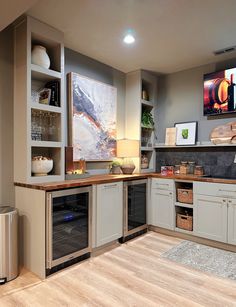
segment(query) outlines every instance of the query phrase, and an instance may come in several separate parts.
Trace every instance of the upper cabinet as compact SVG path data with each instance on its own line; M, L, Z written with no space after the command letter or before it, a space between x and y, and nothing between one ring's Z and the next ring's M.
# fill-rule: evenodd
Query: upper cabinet
M157 77L149 72L143 70L139 70L127 74L126 77L126 138L131 139L138 139L140 142L140 152L139 157L134 159L136 167L136 172L151 172L155 171L155 151L154 146L156 133L155 131L156 123L154 123L154 112L156 107L157 95Z
M14 181L19 182L33 183L64 180L64 131L63 127L64 119L64 45L63 43L64 37L63 33L31 17L27 16L15 25L15 61L14 110ZM53 169L45 176L37 176L32 172L31 161L35 156L42 156L53 160Z

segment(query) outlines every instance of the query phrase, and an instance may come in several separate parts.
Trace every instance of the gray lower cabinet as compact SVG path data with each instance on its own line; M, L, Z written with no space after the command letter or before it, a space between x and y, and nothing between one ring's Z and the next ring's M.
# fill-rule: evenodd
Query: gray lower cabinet
M123 182L117 182L115 183L100 184L96 186L95 217L95 226L95 230L94 234L95 238L94 247L98 247L122 237L123 233Z
M194 210L193 214L194 218L194 234L198 236L217 241L223 242L227 242L227 230L228 210L228 206L227 199L221 197L217 197L204 195L194 195Z
M159 182L157 178L153 183L151 191L151 204L153 217L152 218L152 225L168 229L174 230L174 209L173 188L173 183L171 182L166 181L165 185L161 186L162 182Z
M228 243L236 245L236 199L229 199L228 202Z

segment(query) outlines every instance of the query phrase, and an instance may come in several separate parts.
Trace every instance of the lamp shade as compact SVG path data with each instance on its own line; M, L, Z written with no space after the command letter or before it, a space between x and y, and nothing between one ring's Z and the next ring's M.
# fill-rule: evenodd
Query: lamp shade
M120 139L122 140L117 140L117 157L121 158L125 158L138 157L139 155L139 142L138 140L124 139Z

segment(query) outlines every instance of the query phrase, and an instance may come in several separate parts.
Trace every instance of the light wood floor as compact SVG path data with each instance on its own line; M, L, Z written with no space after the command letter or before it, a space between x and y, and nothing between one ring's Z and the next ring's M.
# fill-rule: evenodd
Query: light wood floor
M0 287L0 306L31 306L35 307L40 306L107 306L111 307L118 306L222 306L236 306L236 282L216 277L175 263L159 257L160 255L183 240L152 232L148 233L104 254L76 265L53 276L44 281L40 281L35 275L26 272L14 281Z

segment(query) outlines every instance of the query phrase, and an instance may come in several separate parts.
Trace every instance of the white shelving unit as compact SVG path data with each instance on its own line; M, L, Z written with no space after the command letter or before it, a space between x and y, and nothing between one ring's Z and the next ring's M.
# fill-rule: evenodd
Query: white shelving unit
M63 33L31 17L26 16L15 25L15 62L14 109L14 182L37 183L64 180L64 131L63 133L64 114L64 37ZM32 101L31 94L32 90L39 90L45 88L46 83L52 81L57 81L59 86L60 104L56 106L48 104L42 104ZM32 175L31 168L31 161L33 157L38 155L48 157L53 159L53 170L46 176L38 177ZM50 69L46 69L37 65L31 63L31 51L33 45L41 45L45 47L50 58ZM42 132L36 141L33 135L33 124L36 120L38 118L38 127Z
M146 110L150 111L154 118L154 111L156 107L157 93L157 77L149 72L143 70L139 70L127 74L126 79L126 138L132 139L136 139L140 141L140 153L138 158L133 159L135 163L136 167L135 172L151 172L155 171L156 159L154 146L155 140L155 130L151 128L143 126L141 123L142 113ZM142 169L141 166L141 156L144 155L148 158L149 165L148 168ZM142 90L145 89L148 94L149 100L142 99Z

